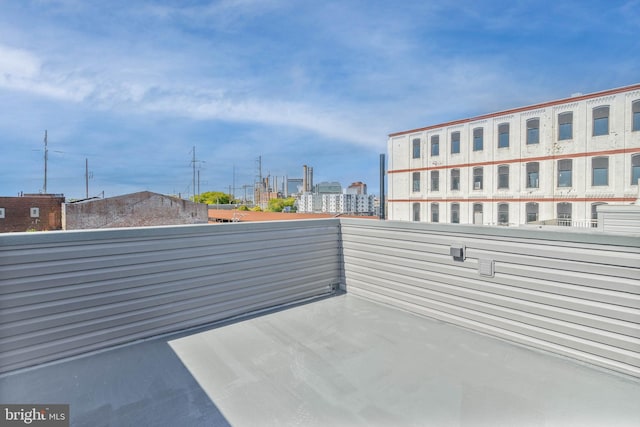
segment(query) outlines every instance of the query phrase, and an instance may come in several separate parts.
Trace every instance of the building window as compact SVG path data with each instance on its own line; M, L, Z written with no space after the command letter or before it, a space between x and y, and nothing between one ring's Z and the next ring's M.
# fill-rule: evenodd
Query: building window
M558 171L557 182L558 187L572 187L572 159L564 159L558 161Z
M608 167L609 161L608 157L593 157L592 160L592 186L608 186Z
M39 208L37 207L31 207L30 210L30 217L33 218L37 218L40 216L39 213Z
M417 159L420 158L420 153L421 149L420 145L420 139L413 139L412 142L412 155L413 159Z
M431 190L434 191L439 191L439 171L431 171L430 177L431 183Z
M5 208L0 208L0 219L4 219L5 217Z
M597 227L597 223L598 217L597 207L600 206L607 205L607 203L599 202L591 204L591 213L592 227Z
M439 221L439 204L437 203L432 203L431 206L431 222L436 223L440 222Z
M501 225L508 225L509 221L509 205L506 203L500 203L502 204L498 204L498 224Z
M498 189L508 189L509 187L509 166L507 165L503 165L498 167Z
M413 220L417 222L420 221L420 203L414 203L413 206Z
M420 172L413 172L412 177L412 191L415 192L419 192L420 190Z
M564 226L571 226L572 222L571 221L572 207L571 203L557 203L557 225Z
M460 132L453 132L451 135L451 154L455 154L460 153Z
M632 131L640 131L640 100L637 100L632 103Z
M460 223L460 205L457 203L452 203L451 208L451 223L455 224Z
M451 172L451 190L460 190L460 169L452 169Z
M483 224L483 204L481 203L477 203L473 204L473 224Z
M526 168L527 179L526 188L539 188L539 162L530 162L532 163L527 163Z
M602 106L593 109L593 136L608 135L609 133L609 106Z
M526 138L526 145L537 144L539 143L539 118L534 118L530 119L526 122L527 129Z
M526 204L526 209L527 223L530 223L538 221L538 203L532 202L530 202Z
M413 203L412 207L413 209L413 221L418 222L420 221L420 203Z
M482 151L483 149L483 128L477 128L473 130L473 151Z
M498 148L505 148L509 147L509 124L507 123L503 123L498 126Z
M476 190L482 190L483 188L483 168L481 167L477 167L473 169L473 189Z
M572 128L573 122L573 112L566 112L558 115L558 140L568 140L573 138Z
M638 185L638 180L640 180L640 154L636 154L631 157L631 185Z
M433 135L431 138L431 156L439 156L439 135Z

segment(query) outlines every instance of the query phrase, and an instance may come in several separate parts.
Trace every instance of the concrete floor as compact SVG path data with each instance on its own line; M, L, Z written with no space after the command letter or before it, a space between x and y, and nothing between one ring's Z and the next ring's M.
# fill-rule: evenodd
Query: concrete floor
M348 295L342 295L210 329L155 339L0 377L0 402L5 403L70 403L72 425L111 426L219 426L343 425L520 426L637 426L640 420L640 381L518 346Z

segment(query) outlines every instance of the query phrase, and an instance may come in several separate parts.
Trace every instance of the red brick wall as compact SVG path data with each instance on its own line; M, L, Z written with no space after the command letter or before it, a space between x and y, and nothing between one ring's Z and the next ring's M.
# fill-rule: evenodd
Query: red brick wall
M0 197L0 208L4 208L4 218L0 218L0 232L14 232L35 231L62 230L61 208L65 200L64 196L54 195L26 195L21 197ZM31 208L39 208L39 216L36 218L31 218Z

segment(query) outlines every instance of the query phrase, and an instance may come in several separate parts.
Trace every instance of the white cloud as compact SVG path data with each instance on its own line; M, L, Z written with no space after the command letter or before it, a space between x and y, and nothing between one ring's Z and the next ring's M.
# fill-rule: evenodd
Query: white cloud
M36 56L27 51L19 49L16 49L0 44L0 74L7 79L9 78L20 79L29 78L38 74L42 65Z

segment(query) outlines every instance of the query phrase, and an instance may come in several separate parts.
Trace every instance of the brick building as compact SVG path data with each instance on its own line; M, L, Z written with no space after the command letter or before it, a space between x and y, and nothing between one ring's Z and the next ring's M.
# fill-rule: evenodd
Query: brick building
M87 200L70 203L65 203L63 211L63 227L67 230L107 228L151 226L208 223L207 205L147 191L107 198Z
M0 232L14 232L37 231L62 230L62 214L61 216L62 205L65 201L64 195L60 194L25 194L19 197L0 197Z

